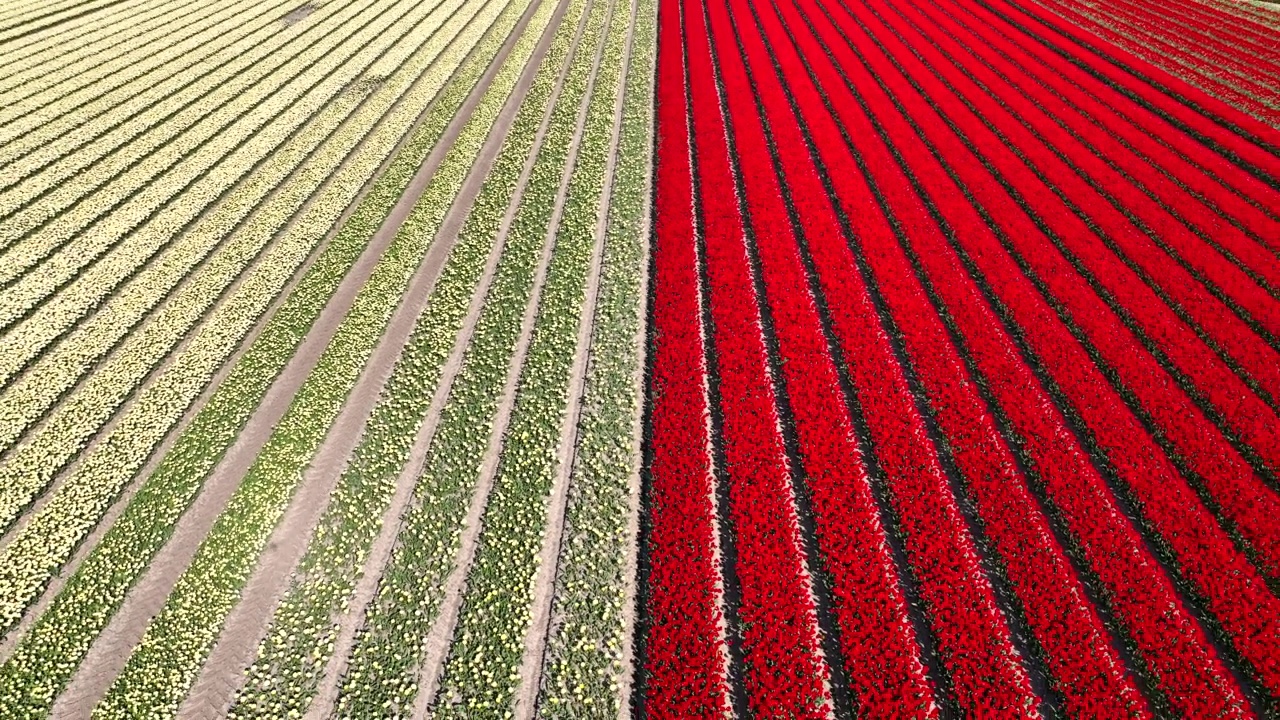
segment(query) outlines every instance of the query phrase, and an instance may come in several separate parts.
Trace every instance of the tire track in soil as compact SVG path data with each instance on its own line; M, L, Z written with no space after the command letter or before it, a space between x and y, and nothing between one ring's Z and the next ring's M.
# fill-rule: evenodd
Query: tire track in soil
M177 717L183 718L224 717L245 679L243 672L250 664L286 591L291 574L302 558L334 488L341 477L402 350L426 304L461 229L533 77L527 70L508 100L438 234L437 239L410 284L410 288L342 411L327 435L290 506L268 543L268 548L231 614ZM539 6L535 1L523 14L477 87L486 90ZM397 495L408 496L416 476L397 487ZM468 316L466 323L474 326L474 318ZM472 93L477 102L484 93ZM496 267L496 254L489 266Z
M53 716L86 717L122 668L150 620L159 609L258 454L325 349L398 230L468 120L483 93L473 90L419 169L392 211L348 272L307 335L233 445L210 476L192 508L183 516L171 539L153 561L147 575L140 580L86 656L54 708Z

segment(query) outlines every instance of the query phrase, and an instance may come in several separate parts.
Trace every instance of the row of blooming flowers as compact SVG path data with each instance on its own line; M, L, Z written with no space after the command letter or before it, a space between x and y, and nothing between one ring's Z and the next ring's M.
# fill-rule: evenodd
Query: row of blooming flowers
M403 106L421 110L437 97L408 142L364 197L342 229L323 249L285 300L142 487L128 508L21 642L3 671L7 687L39 687L31 694L32 712L40 712L70 677L70 673L169 534L211 470L233 441L330 297L455 116L502 41L494 37L450 79L451 70L434 80L448 83L443 92L418 94ZM290 226L289 241L279 245L268 272L253 276L232 295L155 385L149 386L107 440L96 448L1 552L5 559L3 620L11 627L138 470L321 239L415 120L411 115L399 123L385 123L366 141L366 150L326 195L318 196L306 217ZM472 160L458 157L451 182L457 182ZM463 62L471 47L458 47L453 63ZM475 144L458 153L479 151Z
M811 675L786 664L818 655L863 712L894 715L936 712L933 701L961 712L1033 714L1046 705L1074 717L1245 716L1275 708L1275 599L1276 421L1275 268L1275 132L1092 36L1062 28L1016 0L898 6L876 0L671 3L662 37L680 50L660 55L646 546L643 698L653 715L718 715L725 701L798 713L825 712L795 689ZM841 590L851 568L823 523L833 468L866 473L868 514L839 533L886 532L889 554L862 557L859 573L882 567L911 603L896 612L906 675L892 696L877 695L857 644L871 629ZM733 522L734 473L749 472L756 483L787 468L759 462L778 446L761 428L780 427L795 483L807 571L773 571L791 582L809 577L817 616L797 623L781 616L809 599L772 591L772 618L751 617L752 574L762 566L751 534L717 532L716 523ZM699 484L713 478L729 485L729 512L720 515ZM751 633L770 633L770 651L799 650L765 661ZM822 626L823 646L802 648L808 623ZM767 503L756 501L752 526L769 526ZM776 683L758 683L760 667L786 670ZM668 601L688 596L681 619L668 618ZM780 563L792 550L773 547L767 563ZM667 355L683 342L682 364ZM716 665L728 653L727 679Z

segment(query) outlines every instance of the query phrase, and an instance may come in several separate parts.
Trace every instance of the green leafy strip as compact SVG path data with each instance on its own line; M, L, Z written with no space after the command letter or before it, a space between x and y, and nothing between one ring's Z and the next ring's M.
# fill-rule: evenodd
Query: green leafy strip
M306 711L332 656L340 617L348 611L355 585L377 535L403 465L407 463L414 438L432 401L444 364L460 330L477 283L498 234L502 217L516 189L515 183L535 138L537 126L549 102L550 83L543 86L543 92L525 97L512 133L508 135L426 307L382 392L379 401L288 588L229 716L236 718L281 718ZM494 82L495 87L513 87L559 3L544 0ZM548 57L539 70L554 78L560 61Z
M644 298L640 295L646 239L641 235L648 192L648 172L651 149L653 59L656 17L654 0L637 0L621 129L590 360L588 368L552 616L558 620L550 635L538 711L539 717L569 720L618 718L621 707L621 676L624 670L626 558L638 541L628 528L633 493L628 480L638 471L639 455L633 434L641 400L636 380L641 360L636 340L641 327Z
M22 641L0 671L0 718L43 717L54 697L67 683L84 654L168 537L206 478L236 438L341 281L399 198L491 61L520 14L513 8L460 68L410 140L364 198L348 222L311 267L290 296L179 439L118 520ZM0 588L23 580L23 596L5 592L15 608L5 610L8 624L48 580L48 569L64 563L73 546L57 550L56 557L36 542L26 557L16 540L0 554ZM131 426L126 421L100 454L103 472L122 467L140 467L155 445L133 449ZM66 512L100 514L102 508L69 507ZM25 577L36 570L40 576L33 590ZM33 520L32 531L39 535L58 531L57 526L42 532ZM145 431L147 418L140 416L134 420ZM91 473L96 465L92 460L85 471ZM64 517L58 528L71 522Z
M610 9L609 14L593 13L593 37L608 29L594 85L544 292L493 489L485 512L477 555L469 571L467 589L435 707L435 718L505 717L511 713L531 614L531 602L547 520L547 499L558 471L557 453L566 417L569 390L580 326L593 308L584 308L613 133L620 69L631 14ZM566 123L551 129L551 133L573 135L575 125ZM575 75L573 82L585 91L591 80L584 74Z
M564 175L571 138L548 131L507 236L507 244L460 371L441 416L397 544L355 646L339 697L338 714L343 717L379 717L408 713L414 704L425 638L438 615L445 584L458 552L463 518L474 492L510 361L517 343L524 311L534 291L534 280L559 186ZM549 71L567 61L586 1L571 0L566 17L530 94L545 98L552 92L559 73ZM551 117L551 128L572 124L579 111L584 90L566 81ZM513 132L533 137L542 118L532 114L520 118ZM590 68L592 52L581 46L571 60L570 77L582 67ZM493 231L506 206L494 202L480 220ZM521 169L513 164L505 168L505 183L514 187Z
M505 95L488 94L468 122L361 291L326 350L228 504L110 690L93 715L97 718L157 717L175 713L248 578L265 543L287 507L305 467L315 453L378 342L422 258L427 251L505 101ZM527 3L516 1L511 18L519 17ZM500 13L495 4L481 12L491 19Z

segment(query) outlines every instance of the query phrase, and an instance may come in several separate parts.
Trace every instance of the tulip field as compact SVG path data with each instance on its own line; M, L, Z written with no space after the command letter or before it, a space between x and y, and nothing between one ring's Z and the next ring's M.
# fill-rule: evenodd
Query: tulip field
M0 5L0 720L35 718L1226 718L1280 718L1280 5L1248 0L12 0Z

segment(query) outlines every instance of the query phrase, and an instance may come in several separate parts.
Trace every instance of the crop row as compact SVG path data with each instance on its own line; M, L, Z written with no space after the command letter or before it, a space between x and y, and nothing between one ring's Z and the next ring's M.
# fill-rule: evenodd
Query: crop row
M434 433L409 506L402 518L397 540L356 640L340 692L337 713L340 717L362 717L387 711L408 714L418 698L420 673L426 651L423 642L439 619L445 586L456 565L467 508L492 469L485 452L510 415L498 411L504 388L510 393L513 362L522 355L520 338L527 335L542 292L550 240L548 228L557 193L567 172L570 130L584 100L571 78L589 72L594 49L587 28L600 28L603 6L572 1L512 133L513 142L500 179L507 189L471 218L488 237L495 237L507 206L501 200L513 201L523 152L536 151L527 182L509 221L502 257L486 295L476 326Z
M1193 18L1188 21L1152 13L1150 9L1122 3L1098 9L1089 8L1073 2L1044 2L1043 6L1072 22L1172 73L1181 77L1262 120L1273 123L1280 119L1280 87L1273 78L1276 67L1263 48L1253 43L1238 29L1225 36L1208 33Z
M325 29L310 26L301 33L278 34L249 17L239 27L248 32L243 35L223 30L204 39L207 44L230 54L215 64L196 60L178 69L188 71L180 77L161 78L145 77L138 88L125 87L113 92L103 92L82 105L32 128L5 144L1 156L5 162L3 204L6 218L57 187L51 180L65 180L103 160L121 155L123 163L117 160L117 173L164 143L140 141L150 136L174 137L200 119L178 113L183 108L229 84L240 83L240 93L275 70L279 60L291 57L282 52L274 63L270 51L307 44L307 39ZM217 109L218 104L204 104L204 115ZM321 22L333 13L321 14ZM164 121L174 119L171 129ZM214 70L226 70L220 76ZM128 147L136 141L138 148Z
M628 603L635 601L627 589L634 571L634 518L638 499L632 480L639 472L638 420L640 412L641 334L644 299L648 191L652 136L652 90L656 3L646 0L632 4L631 42L624 72L625 94L622 106L599 289L568 496L552 616L537 708L540 718L615 718L625 706L628 678L624 664L630 639Z
M239 432L330 296L399 197L485 69L500 40L490 39L457 71L409 141L363 199L339 234L328 244L189 427L114 526L23 641L4 674L18 685L34 677L51 694L63 685L76 664L62 659L81 657L169 533L203 481ZM149 387L122 421L5 548L4 625L10 626L100 517L258 318L341 212L340 194L314 206L306 221L291 226L299 235L281 247L302 255L265 265L275 272L256 276L236 290L211 323L163 375L167 382ZM345 205L359 190L361 181L341 184ZM380 163L377 152L364 155L375 167ZM32 693L33 702L47 703L50 697ZM516 21L507 15L499 27L509 27ZM382 157L394 147L397 138L391 137Z
M305 710L332 658L337 628L332 620L344 612L361 610L350 607L356 583L367 560L405 463L409 462L411 446L439 384L442 368L453 347L468 340L463 321L472 305L484 269L501 250L494 242L503 211L518 189L513 182L535 137L537 115L543 112L546 97L523 98L519 116L535 120L520 124L521 132L510 135L476 201L427 304L384 389L298 568L299 580L291 584L274 616L254 663L247 671L246 683L231 711L231 717L282 717ZM494 114L516 81L555 12L557 3L542 2L496 77L476 116Z
M568 91L587 95L586 105L573 124L553 125L547 131L551 137L579 135L532 334L517 385L509 424L501 441L501 454L482 518L477 550L466 577L465 592L434 706L437 717L465 717L511 708L522 683L521 663L533 635L546 629L535 626L534 587L540 576L549 585L555 581L540 556L556 504L548 499L568 481L581 381L597 293L590 289L599 271L603 242L601 222L607 212L610 158L631 13L626 5L611 2L607 13L593 16L586 29L588 37L600 37L589 77L575 72L565 81Z
M648 327L647 408L640 545L642 593L638 602L643 623L638 626L637 689L647 713L655 717L722 718L738 699L730 686L723 604L724 585L718 575L718 524L712 500L715 487L711 471L707 366L703 353L696 230L692 199L694 195L681 17L678 5L659 5L656 72L653 225Z
M63 291L47 301L6 334L6 339L14 349L0 368L0 376L8 386L16 375L42 357L49 359L50 345L75 331L78 336L61 344L59 362L43 363L46 374L51 363L62 377L63 389L79 375L68 370L102 355L111 345L109 341L84 339L83 333L102 333L103 318L83 319L97 309L110 318L111 339L119 339L143 311L173 295L172 288L186 275L194 274L203 260L221 246L213 241L224 237L284 179L293 176L318 145L317 132L321 138L337 123L352 121L347 111L367 105L387 105L396 97L385 91L354 105L345 101L319 114L314 123L283 146L278 154L264 157L251 175L228 192L201 221L188 226L185 232L159 236L160 246L168 249L157 258L129 265L90 269ZM39 382L39 370L32 370L28 382Z
M791 462L803 534L837 715L846 701L871 714L936 713L929 696L955 711L1036 713L1036 704L1076 716L1246 715L1275 707L1274 529L1264 520L1275 512L1274 214L1266 208L1275 177L1271 131L1084 33L1066 30L1012 0L899 6L874 0L707 2L700 11L674 2L660 49L658 151L650 410L644 697L652 714L714 715L729 691L736 706L803 708L795 670L767 685L756 682L751 632L782 632L793 644L802 622L750 619L751 538L736 534L717 578L715 524L704 503L709 439L728 470L765 477ZM887 576L910 596L893 620L916 626L905 656L922 694L878 696L851 638L885 624L855 620L833 536L825 530L836 468L846 487L870 482L869 528L884 521L893 553ZM727 604L729 683L719 672L717 583L741 583ZM706 435L701 372L709 372L714 433ZM701 305L694 278L669 279L705 262ZM773 671L819 650L804 648L765 665ZM685 597L678 621L663 614L675 596ZM857 570L865 580L878 563L864 555ZM854 697L839 695L843 670Z
M15 104L36 113L53 102L66 110L73 110L78 106L62 100L84 101L110 91L180 57L179 47L198 54L200 46L192 42L202 37L208 39L217 38L209 30L218 29L235 37L233 19L237 11L243 13L249 9L232 0L211 5L196 12L183 14L170 7L156 6L156 20L148 20L145 16L122 18L114 27L131 29L103 42L95 42L93 37L51 39L42 52L33 53L22 61L6 64L13 69L0 84L0 95L7 104L5 112L0 115L0 128L17 122L31 128L39 127L23 120L23 114L14 110ZM255 28L257 15L248 13L242 34ZM63 54L52 52L61 43ZM126 59L139 66L131 68ZM193 62L204 58L202 53ZM271 12L271 5L263 9Z
M1112 388L1104 378L1129 371L1113 353L1124 347L1114 330L1108 335L1095 334L1105 315L1073 313L1071 302L1091 297L1076 287L1049 294L1053 281L1027 261L1032 252L1047 254L1047 247L1009 249L1021 257L1022 284L1034 283L1045 297L1040 306L1030 301L1006 301L1015 312L1030 313L1034 308L1053 309L1062 324L1020 319L1019 323L1042 356L1065 352L1083 353L1077 361L1051 369L1083 421L1087 424L1099 450L1109 457L1128 490L1146 512L1148 526L1167 543L1195 597L1202 597L1219 621L1226 636L1252 667L1260 681L1274 692L1273 664L1264 648L1271 640L1267 628L1274 623L1275 604L1260 577L1188 485L1195 477L1184 479L1122 403L1123 388ZM1055 223L1071 217L1044 209L1054 206L1036 183L1004 174L1022 171L994 140L981 146L992 173L1008 193L1011 182L1018 190L1003 196L1024 202L1022 214L1000 214L996 223L1038 220L1052 240ZM941 88L922 97L937 104L930 107L974 142L982 142L983 131ZM1034 236L1027 225L1007 232L1010 239L1020 241ZM1226 469L1210 468L1209 482L1226 483ZM1058 327L1070 333L1056 336L1066 345L1047 345ZM928 90L928 78L918 72L912 76ZM973 170L957 163L958 171L971 174ZM1131 385L1132 392L1145 390ZM889 57L904 59L900 53Z
M473 116L437 170L359 294L319 360L194 557L97 711L103 717L129 716L138 707L148 708L148 715L174 712L207 654L277 521L283 514L308 462L314 455L378 341L464 181L495 118L503 95ZM490 3L479 11L485 28L507 8L510 19L523 14L524 5Z
M390 2L347 34L334 34L329 45L312 46L305 61L295 62L203 119L196 129L160 145L136 163L107 163L64 183L38 204L29 206L6 223L5 232L20 240L5 252L6 279L13 281L0 308L0 320L6 328L90 266L116 281L166 246L166 241L193 221L209 202L219 198L335 98L357 95L349 89L381 52L405 51L394 39L423 24L429 35L454 13L459 3L442 1L398 17L393 11L397 4ZM99 278L88 282L91 291L114 287ZM38 265L40 273L26 272Z
M270 245L268 257L288 250L288 240L305 233L314 245L328 228L315 232L323 211L330 225L373 173L470 50L487 25L478 21L451 44L444 56L435 58L434 47L407 62L403 73L389 80L387 92L366 108L365 122L348 124L326 138L320 154L301 177L304 182L289 185L272 196L278 207L269 206L234 238L244 241L239 255L223 256L207 272L196 277L201 283L188 285L180 303L169 304L159 323L148 323L139 339L116 354L45 420L33 437L8 457L0 471L23 479L6 487L5 499L16 512L39 491L125 399L231 281L248 261L283 228L286 234ZM235 217L212 216L215 230L235 226ZM392 103L401 88L413 91L406 102ZM275 271L264 258L256 264L255 273ZM300 207L308 208L303 228L294 215ZM395 112L378 125L378 115L390 105ZM55 378L55 389L65 388L70 382ZM329 188L316 196L317 186ZM357 146L362 152L347 156ZM334 114L345 114L341 108L334 108ZM17 515L5 515L6 524ZM292 261L295 267L304 255Z
M51 7L38 3L25 3L13 8L16 12L0 31L0 42L23 36L73 19L111 5L116 0L90 0L86 2L59 3Z
M948 149L946 145L939 145L944 157L955 158L954 171L958 173L970 190L987 203L995 219L990 221L997 225L1022 222L1022 226L1012 226L1004 230L1006 237L1017 238L1030 237L1035 231L1027 219L1027 215L1022 214L1013 207L1001 211L996 209L1002 203L1007 207L1010 202L1009 196L1001 194L997 188L984 189L993 185L993 181L979 171L979 166L967 165L958 161L966 156L962 148ZM1131 429L1115 435L1117 444L1113 446L1113 457L1126 458L1125 448L1142 438L1142 429ZM1096 412L1091 409L1098 407L1096 399L1086 405L1085 410L1090 412L1096 422L1113 422L1124 417L1124 412L1118 412L1114 405L1107 409L1109 413L1103 413L1100 407ZM1042 334L1054 326L1046 322L1046 318L1042 318L1029 323L1026 318L1022 318L1019 324L1030 335ZM913 107L912 103L920 103L912 95L899 92L895 96L904 104L902 112L923 112L923 107ZM1180 499L1185 507L1183 512L1196 506L1194 499L1189 500L1183 496L1178 496L1172 485L1164 491L1164 497L1171 501ZM1064 370L1068 368L1077 374L1092 367L1092 363L1077 361L1065 366L1058 366ZM1034 306L1029 299L1016 302L1009 302L1009 306L1017 311L1025 311ZM1177 662L1187 662L1191 668L1197 666L1201 660L1208 662L1208 658L1201 655L1199 659L1194 656L1185 656ZM1074 397L1089 397L1085 392L1085 386L1077 385L1069 388L1067 394ZM939 132L933 134L937 142L955 143L950 137ZM958 236L965 239L983 237L984 233L958 233ZM1211 521L1208 525L1201 524L1200 533L1212 533L1214 525ZM928 99L944 99L945 95L940 93L923 96ZM1103 389L1106 386L1094 383L1092 393ZM869 70L881 70L875 64L867 65ZM1033 187L1030 183L1021 185L1019 189L1028 189ZM1149 621L1150 616L1144 613L1148 617L1136 616L1135 620L1141 618ZM1136 457L1154 457L1147 452ZM1099 512L1097 520L1106 517L1105 513ZM864 57L874 58L875 56L868 52ZM1044 345L1038 348L1041 353L1045 352ZM1029 268L1023 267L1022 272L1029 272ZM889 122L884 122L885 127L889 129ZM1024 276L1019 282L1027 283ZM1149 496L1144 499L1146 503L1150 502ZM893 74L881 76L892 78ZM1130 469L1122 466L1121 471ZM1125 462L1133 463L1132 459ZM1187 689L1179 690L1185 693ZM1244 583L1251 582L1246 579ZM1170 678L1175 676L1165 675Z

